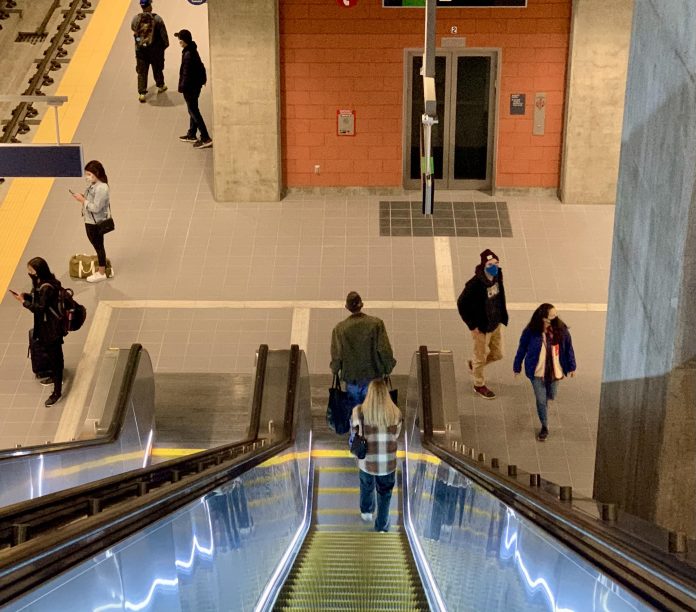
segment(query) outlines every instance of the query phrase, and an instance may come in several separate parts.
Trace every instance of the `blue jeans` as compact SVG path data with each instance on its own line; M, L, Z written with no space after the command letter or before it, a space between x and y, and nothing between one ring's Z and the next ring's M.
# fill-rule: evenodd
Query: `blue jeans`
M539 377L535 377L531 381L536 400L537 413L542 426L547 428L547 400L555 400L559 381L556 380L549 383Z
M375 506L375 497L374 492L376 487L377 495L377 515L374 527L375 531L388 531L389 527L389 514L392 491L395 484L395 472L386 475L378 476L372 475L360 470L359 474L360 478L360 509L361 513L370 513L374 512Z
M346 382L346 391L353 407L357 405L362 404L366 396L368 385L372 381L368 380L366 381L358 381L354 383Z

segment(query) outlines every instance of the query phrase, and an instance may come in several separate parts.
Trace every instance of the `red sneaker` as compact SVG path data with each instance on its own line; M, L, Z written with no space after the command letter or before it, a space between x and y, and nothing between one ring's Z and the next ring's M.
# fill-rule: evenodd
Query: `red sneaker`
M474 384L473 388L474 392L479 395L485 399L491 400L496 397L495 393L486 387L485 385L481 386L475 386Z

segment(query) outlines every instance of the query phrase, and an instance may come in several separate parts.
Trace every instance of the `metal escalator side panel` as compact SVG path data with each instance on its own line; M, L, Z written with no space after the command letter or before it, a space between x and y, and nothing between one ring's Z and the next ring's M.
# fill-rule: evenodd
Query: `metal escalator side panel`
M79 610L136 609L199 609L195 599L208 591L203 604L210 609L251 609L306 516L307 476L309 472L310 395L306 361L294 346L277 365L286 373L287 396L292 396L297 427L293 434L294 442L282 437L269 445L243 443L221 447L218 455L201 453L118 477L137 484L144 473L155 477L158 487L132 497L89 518L74 521L43 542L39 538L0 552L0 602L14 609L63 609L55 601L73 602L62 607ZM295 352L295 370L288 368L291 352ZM285 413L288 403L283 401L280 411Z
M148 465L155 431L154 414L154 389L152 364L148 352L137 343L128 350L109 351L98 375L90 410L91 422L103 424L90 438L67 442L0 452L0 508L50 494Z

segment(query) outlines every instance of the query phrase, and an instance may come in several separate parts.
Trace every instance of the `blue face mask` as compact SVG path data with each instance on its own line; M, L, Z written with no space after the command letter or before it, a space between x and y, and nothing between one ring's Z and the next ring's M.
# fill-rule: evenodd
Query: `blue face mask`
M499 271L499 267L495 264L491 264L485 268L485 272L489 275L493 277L497 276Z

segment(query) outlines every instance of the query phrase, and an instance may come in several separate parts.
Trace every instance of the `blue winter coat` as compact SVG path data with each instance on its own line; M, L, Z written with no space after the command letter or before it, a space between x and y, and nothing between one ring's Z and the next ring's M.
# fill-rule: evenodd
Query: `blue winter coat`
M534 380L534 375L538 364L542 345L542 335L534 333L527 328L525 328L521 335L518 349L514 360L513 369L516 374L521 372L522 363L523 359L525 363L525 374L530 380ZM564 376L576 370L576 364L572 341L569 331L566 329L560 341L559 358L560 363Z

